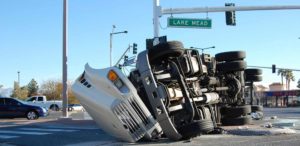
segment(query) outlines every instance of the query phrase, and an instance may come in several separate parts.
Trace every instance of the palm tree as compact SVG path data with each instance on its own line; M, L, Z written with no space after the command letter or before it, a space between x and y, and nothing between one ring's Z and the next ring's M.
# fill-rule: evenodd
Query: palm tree
M286 70L284 69L279 69L277 73L277 75L280 75L281 77L281 84L283 88L283 77L287 76L286 75Z
M290 83L291 81L295 81L295 78L293 74L292 70L286 70L285 76L286 80L286 89L289 90L290 90ZM286 96L287 104L288 106L288 95Z
M286 75L286 70L284 69L279 69L277 73L277 75L280 75L281 77L281 88L283 88L283 79ZM286 102L284 101L286 101L283 97L283 100L281 97L281 103L282 101L285 106ZM276 97L276 101L278 104L278 97Z
M292 70L286 70L286 74L285 74L287 86L287 89L290 90L290 83L291 81L295 81L295 78L293 74Z

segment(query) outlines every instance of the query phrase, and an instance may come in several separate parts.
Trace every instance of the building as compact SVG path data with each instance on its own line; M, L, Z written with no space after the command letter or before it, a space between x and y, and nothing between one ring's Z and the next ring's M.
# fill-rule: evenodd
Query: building
M299 100L298 96L300 95L300 90L286 90L285 85L277 82L276 82L269 85L269 89L259 90L255 90L255 95L260 97L260 99L262 102L264 106L271 107L280 107L295 106L299 104Z

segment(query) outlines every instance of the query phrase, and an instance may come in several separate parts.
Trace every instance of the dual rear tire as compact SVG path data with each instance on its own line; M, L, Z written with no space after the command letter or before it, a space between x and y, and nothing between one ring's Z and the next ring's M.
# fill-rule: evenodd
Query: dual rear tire
M220 109L221 115L222 115L221 120L222 125L226 126L243 125L250 124L252 121L252 119L250 115L251 111L251 106L247 105L243 105L245 106L239 106L231 107L225 106Z
M242 71L246 69L247 68L247 64L246 63L243 59L246 57L246 53L243 51L230 51L232 52L227 52L219 53L215 55L215 58L218 63L217 62L216 68L218 71L226 73L229 72L233 72Z

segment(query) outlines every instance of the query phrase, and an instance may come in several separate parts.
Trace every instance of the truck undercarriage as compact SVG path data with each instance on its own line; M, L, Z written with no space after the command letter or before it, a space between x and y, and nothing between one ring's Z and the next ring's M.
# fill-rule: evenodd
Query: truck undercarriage
M102 128L107 132L125 141L135 142L143 137L150 140L159 138L164 136L172 140L176 140L189 139L196 136L213 132L220 130L219 125L241 125L248 124L252 121L250 115L252 106L246 105L244 97L246 82L252 82L262 80L258 69L251 69L247 71L247 66L244 60L246 56L245 52L239 51L226 52L217 54L213 57L208 54L200 54L196 49L185 49L182 43L178 41L171 41L169 42L163 42L140 53L138 56L135 70L131 71L128 77L125 76L115 67L98 70L86 67L85 71L82 76L77 79L72 88L75 94L85 108L99 125ZM121 128L122 134L118 134L113 127ZM89 88L84 88L85 82L89 82ZM134 136L137 130L140 132L139 136ZM104 116L102 112L110 113ZM109 128L107 128L111 123L115 123ZM126 133L131 136L125 138ZM107 98L111 98L109 102Z

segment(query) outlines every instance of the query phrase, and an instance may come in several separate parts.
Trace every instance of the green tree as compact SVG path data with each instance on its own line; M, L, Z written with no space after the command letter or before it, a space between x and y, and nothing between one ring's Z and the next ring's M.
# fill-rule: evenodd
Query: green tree
M19 82L14 82L14 87L11 97L16 97L23 100L27 98L28 97L27 94L28 96L28 91L26 86L20 87L18 83Z
M284 69L279 69L277 73L277 75L280 75L281 77L281 84L283 87L283 80L286 75L286 70Z
M286 70L285 76L286 82L286 89L289 90L290 90L290 83L291 81L295 81L295 78L293 74L292 70ZM289 98L288 94L286 97L286 104L288 107Z
M37 82L33 79L28 83L27 87L28 91L28 97L33 96L38 94L39 87Z
M287 90L290 90L290 83L291 81L295 81L295 78L293 74L292 70L286 70L285 79L286 77L286 86Z
M297 87L300 88L300 78L297 83L298 83Z

